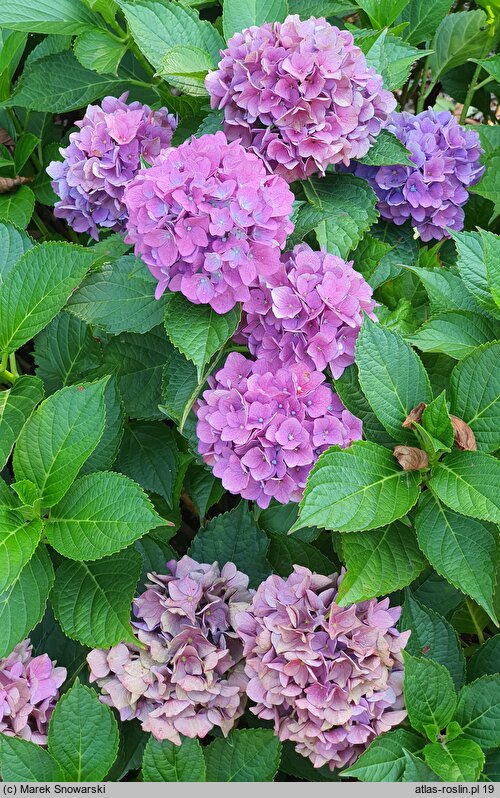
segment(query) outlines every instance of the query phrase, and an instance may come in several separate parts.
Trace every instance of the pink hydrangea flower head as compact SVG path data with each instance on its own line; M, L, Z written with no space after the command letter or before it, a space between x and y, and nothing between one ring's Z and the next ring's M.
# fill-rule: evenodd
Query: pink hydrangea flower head
M209 73L206 80L212 107L224 110L225 130L229 140L239 139L245 147L254 147L271 166L274 172L283 176L288 182L306 178L315 172L324 173L328 165L364 157L396 103L392 94L382 88L382 78L367 64L363 53L354 43L352 34L331 25L324 18L301 21L298 15L289 15L285 21L253 26L232 36L216 70Z
M264 284L250 291L250 299L243 304L244 315L240 334L247 340L250 351L255 356L272 362L278 359L284 368L298 361L319 372L329 366L334 378L340 377L346 367L354 362L354 348L363 318L363 311L376 320L371 287L353 267L352 261L348 262L323 250L314 252L308 244L302 243L282 257L282 268Z
M69 146L60 150L64 160L51 162L46 172L53 178L52 187L60 199L55 205L54 213L58 217L66 220L73 229L80 233L88 232L97 241L99 227L124 232L126 209L123 202L124 188L139 171L141 155L148 163L153 162L163 148L169 147L178 120L164 108L154 111L146 105L137 102L127 103L128 92L118 97L105 97L100 106L89 105L82 120L75 123L79 130L70 134Z
M59 697L59 689L66 678L66 668L56 667L47 654L33 657L32 648L29 640L24 640L16 646L9 656L0 660L0 734L21 738L43 746L47 743L48 724L55 705Z
M135 634L144 647L123 642L107 650L93 649L87 658L90 669L90 681L96 681L102 692L101 702L118 709L122 721L138 718L143 728L159 740L167 739L177 745L181 744L181 735L203 738L216 725L227 735L244 709L246 680L242 661L242 645L234 629L236 614L249 606L253 591L248 591L248 577L237 570L234 564L228 563L220 570L217 564L201 564L184 555L180 560L167 563L170 574L148 574L151 581L144 593L135 600Z
M325 383L324 375L301 363L294 363L283 369L279 361L251 360L238 353L229 354L223 368L208 380L209 387L196 405L198 448L204 461L213 468L214 475L220 478L225 489L246 499L255 500L260 507L267 508L272 498L283 504L301 499L308 474L321 453L334 444L344 447L361 438L362 422L350 414L338 397Z
M249 609L238 615L237 630L244 643L245 669L248 678L247 695L257 705L250 709L260 718L273 721L275 730L281 740L295 741L297 752L309 758L316 768L327 764L331 770L351 765L376 736L387 731L404 720L402 652L410 633L399 633L395 627L402 608L389 606L389 599L368 601L341 608L335 602L343 575L324 576L313 573L307 568L296 565L292 574L286 580L274 574L260 585Z
M190 139L178 147L166 150L151 169L143 169L125 190L125 201L129 213L126 241L135 245L135 253L141 256L158 282L156 297L161 296L167 287L173 291L180 291L194 304L210 304L218 314L228 311L238 302L249 298L249 286L256 285L260 276L268 277L279 268L281 251L288 235L293 229L290 217L294 198L285 181L277 175L272 175L258 156L245 150L238 142L228 143L224 134L220 132Z
M392 114L386 127L400 140L411 153L410 158L414 165L408 167L401 165L375 167L358 164L351 169L358 175L368 180L379 198L378 207L382 217L400 225L409 219L425 242L449 236L447 228L459 231L463 229L464 221L463 205L468 201L468 188L478 182L485 168L480 164L481 147L479 137L476 131L463 128L449 111L436 112L429 109L415 116L406 112Z

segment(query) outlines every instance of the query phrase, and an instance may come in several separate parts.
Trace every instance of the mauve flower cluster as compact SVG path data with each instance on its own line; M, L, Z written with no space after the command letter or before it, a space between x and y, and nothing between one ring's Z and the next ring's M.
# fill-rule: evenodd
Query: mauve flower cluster
M126 242L135 244L135 253L141 256L158 282L156 297L161 296L167 287L173 291L180 291L194 304L210 304L217 313L228 312L237 302L249 299L249 286L256 285L260 276L268 277L280 267L280 251L293 227L290 218L294 197L283 178L269 173L263 161L256 155L247 151L237 142L229 143L222 132L188 140L178 147L165 150L152 168L142 170L126 189L124 198L129 213Z
M342 608L335 601L342 577L314 575L307 567L295 566L292 574L286 580L274 574L259 586L249 610L237 617L237 630L244 642L245 669L249 679L247 694L258 705L251 710L261 718L274 721L275 730L281 739L296 742L296 751L310 758L315 768L327 764L332 770L350 765L377 735L402 722L406 715L403 702L403 661L401 653L410 633L400 634L394 627L401 614L401 607L389 608L389 599L368 601Z
M121 720L139 719L144 729L160 740L168 739L177 745L181 743L180 735L202 738L217 725L226 736L244 709L246 678L243 671L241 642L234 631L235 615L248 607L252 594L248 589L248 577L237 570L235 564L227 563L220 571L217 565L200 564L185 555L177 563L174 559L167 564L170 575L148 574L151 582L144 593L135 600L135 634L145 648L123 642L107 650L92 650L87 658L91 673L89 681L96 681L102 692L101 701L119 710Z
M216 70L209 73L206 80L212 107L224 109L226 135L232 140L239 138L244 146L256 148L275 171L289 181L303 179L318 171L323 175L328 165L341 162L348 164L352 158L362 158L367 152L389 114L396 106L396 101L390 92L382 88L382 78L367 64L363 53L354 43L352 34L331 25L324 18L301 21L298 15L291 15L282 23L277 22L254 26L232 36Z
M323 371L328 365L334 378L340 377L346 367L354 362L354 348L365 311L372 319L376 319L373 313L375 302L372 298L372 289L360 274L354 270L352 261L348 262L325 251L314 251L304 242L282 257L282 268L264 284L250 291L250 298L243 306L245 313L241 334L247 338L250 352L257 357L273 362L278 359L285 368L298 361L313 369Z
M334 443L344 447L361 438L362 422L347 411L336 394L326 385L324 375L299 362L282 369L279 362L253 361L234 351L228 356L223 368L208 380L209 387L196 405L198 448L204 461L213 468L213 473L220 478L225 489L255 502L265 509L273 498L283 504L300 500L309 472L321 453Z
M141 165L140 160L141 156L149 163L154 161L162 149L168 147L177 124L177 119L164 108L156 111L138 102L126 103L128 91L119 97L106 97L100 105L88 105L84 118L76 123L80 130L69 135L70 145L60 150L63 161L53 161L46 170L53 179L52 187L60 199L55 205L54 212L57 217L65 219L72 228L79 233L88 232L94 239L98 240L98 226L122 232L125 228L126 209L123 203L124 188L136 174Z
M398 225L410 218L424 242L449 236L446 229L463 230L464 212L462 208L468 198L467 188L478 182L484 170L479 159L482 152L478 135L475 131L464 129L448 111L437 112L429 109L415 116L406 112L392 114L386 128L396 136L411 153L410 160L416 165L412 168L401 165L375 167L359 164L354 167L355 174L368 180L379 198L378 207L382 216Z
M59 696L59 688L66 679L66 668L56 667L46 653L33 658L30 640L24 640L16 646L8 657L0 660L0 734L18 737L44 746L47 742L48 723Z

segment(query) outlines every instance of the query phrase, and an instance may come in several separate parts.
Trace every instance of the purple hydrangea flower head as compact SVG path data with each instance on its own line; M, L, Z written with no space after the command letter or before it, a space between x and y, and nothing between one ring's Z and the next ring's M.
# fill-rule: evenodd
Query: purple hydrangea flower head
M340 377L346 367L354 362L354 346L362 323L364 310L373 320L375 302L372 297L372 289L360 274L354 270L352 261L348 262L325 251L314 251L304 242L282 257L282 268L264 284L250 291L250 298L243 306L244 318L240 334L247 340L250 351L255 356L272 362L277 358L285 368L296 362L302 362L307 366L321 372L329 365L334 378Z
M464 219L463 205L468 201L468 188L478 182L485 168L480 164L481 147L478 134L474 130L464 129L448 111L437 112L429 109L415 116L406 112L392 114L386 128L400 140L411 153L412 167L400 165L375 167L358 164L351 169L359 176L368 180L379 198L378 207L383 217L399 225L410 219L424 242L449 236L446 227L458 231L463 229Z
M158 282L156 293L157 299L167 288L181 292L194 304L210 304L218 314L228 311L238 302L249 299L249 286L257 284L259 276L268 277L280 267L280 254L287 236L293 229L290 217L294 198L285 181L277 175L272 175L258 156L245 150L238 142L229 143L222 132L189 139L178 147L166 150L151 169L143 169L125 190L125 201L128 209L127 242L134 244L136 254L141 256Z
M234 351L228 356L223 368L208 380L209 386L196 406L198 448L205 462L211 466L215 475L220 478L225 489L244 498L254 500L265 509L273 498L283 504L300 500L309 472L321 453L335 443L344 447L361 438L362 422L347 411L336 394L325 383L325 376L300 362L283 369L276 359L273 363L263 360L253 361Z
M96 681L102 692L101 701L119 711L121 720L140 719L143 728L159 740L167 739L179 746L181 742L180 735L202 738L216 725L227 735L244 709L246 680L242 661L242 645L234 629L235 615L249 606L253 591L248 591L248 577L229 562L220 570L216 564L201 564L184 555L180 560L167 563L170 575L148 574L151 581L144 593L135 600L135 634L145 648L129 643L121 643L108 650L93 649L87 658L90 669L90 681Z
M153 162L163 148L169 147L177 122L176 118L165 108L156 111L138 102L126 103L128 92L118 97L105 97L100 106L89 105L83 119L75 124L81 129L70 134L69 146L60 150L64 160L52 162L46 170L53 179L52 187L60 199L55 205L54 213L58 217L66 220L73 229L80 233L87 232L97 240L99 226L122 232L125 228L126 209L123 202L124 188L135 176L141 166L140 159L141 155L149 163Z
M390 608L389 599L368 601L341 608L335 602L343 575L324 576L312 573L307 567L295 566L292 574L285 579L273 574L258 587L249 610L242 612L237 619L237 630L244 643L245 669L249 680L246 693L257 705L251 709L258 717L273 721L275 730L281 739L296 742L296 751L309 758L316 768L326 764L332 769L351 765L375 737L403 721L406 716L403 701L403 660L401 654L410 632L399 633L395 627L401 612L401 607Z
M364 157L396 103L392 94L382 88L382 78L368 65L362 52L355 44L351 33L331 25L324 18L301 21L298 15L291 15L282 23L277 22L254 26L232 36L216 70L209 73L206 80L212 107L224 109L226 135L230 140L239 139L245 147L254 147L266 159L275 173L280 174L288 181L305 178L316 172L324 173L328 165Z
M30 641L24 640L16 646L8 657L0 660L0 734L18 737L44 746L47 742L48 723L59 695L59 688L66 679L66 668L56 667L47 654L33 657Z

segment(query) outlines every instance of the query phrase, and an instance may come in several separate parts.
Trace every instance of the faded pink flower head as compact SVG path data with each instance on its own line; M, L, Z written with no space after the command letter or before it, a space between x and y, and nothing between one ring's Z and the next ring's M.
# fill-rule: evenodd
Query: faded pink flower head
M234 630L235 615L249 606L253 591L248 591L248 577L237 570L234 564L228 563L220 570L217 564L200 564L184 555L180 560L167 563L170 575L148 574L151 581L144 593L135 600L135 634L145 648L123 642L107 650L94 649L87 655L91 682L96 681L102 692L101 702L118 709L122 721L138 718L143 728L159 740L167 739L177 745L181 743L180 735L203 738L216 725L227 735L244 709L246 679L241 661L242 645Z
M224 109L225 131L230 140L239 139L245 147L254 147L271 166L274 172L283 176L289 182L307 177L316 172L324 175L327 165L342 162L347 165L353 158L362 158L373 143L388 115L396 106L396 100L390 92L383 89L381 76L368 66L362 52L354 43L352 34L331 25L324 18L301 21L298 15L289 15L283 23L275 22L251 27L232 36L216 70L209 73L206 80L212 107Z
M367 601L344 608L334 603L343 575L321 576L302 566L294 566L294 572L286 580L274 574L259 586L249 609L237 616L237 631L244 642L245 670L248 677L247 695L257 705L250 709L260 718L273 721L275 730L280 739L296 742L296 751L309 758L316 768L326 764L332 769L350 766L375 737L403 721L406 716L403 700L403 661L401 652L411 632L399 633L395 627L402 608L389 606L389 599Z
M372 288L354 268L352 261L346 262L340 258L324 251L314 251L304 242L282 256L282 268L258 288L250 290L250 299L243 305L244 315L240 333L248 342L249 349L257 358L273 362L278 359L285 368L298 361L320 372L329 367L335 379L339 378L346 367L354 362L354 349L365 311L373 320L375 303L372 297Z
M137 173L141 165L141 156L149 163L153 162L163 148L169 147L178 120L164 108L154 111L148 106L138 102L126 103L128 91L119 97L105 97L100 106L89 105L82 120L75 122L80 131L71 133L69 146L60 150L64 160L51 162L46 172L53 178L52 187L60 199L55 205L54 212L56 217L64 219L78 233L88 232L97 241L99 226L121 232L125 229L126 208L123 203L124 188Z
M246 499L255 500L260 507L267 508L272 498L283 504L301 499L308 474L321 453L334 444L345 447L362 436L362 422L346 410L339 398L325 383L324 375L301 363L294 363L283 369L278 359L271 362L263 360L253 361L234 351L228 356L223 368L208 380L209 387L196 405L198 449L206 463L212 467L214 475L220 478L225 489Z
M9 656L0 660L0 734L18 737L44 746L47 742L48 723L55 705L59 697L59 689L65 680L67 673L64 667L56 667L47 654L33 657L30 641L24 640L16 646Z

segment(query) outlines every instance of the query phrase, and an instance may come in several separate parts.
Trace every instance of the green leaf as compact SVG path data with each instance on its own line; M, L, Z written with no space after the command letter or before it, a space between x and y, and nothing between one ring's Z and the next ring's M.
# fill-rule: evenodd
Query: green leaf
M467 663L467 681L471 682L482 676L496 674L500 674L500 633L488 639L488 640L477 649Z
M440 615L429 607L422 604L407 589L399 627L402 631L410 629L412 633L406 646L406 651L411 655L428 658L448 668L456 688L460 689L464 681L465 667L465 660L462 648L457 634L453 627Z
M125 429L124 436L117 460L117 467L125 474L140 484L144 489L163 496L168 505L172 507L175 483L179 462L177 443L173 431L163 423L157 422L151 422L131 421Z
M114 335L124 332L145 333L162 323L166 305L166 294L159 301L154 298L156 281L143 262L132 255L126 255L109 263L105 263L101 270L90 274L71 297L67 306L70 311L85 322L98 326Z
M431 741L435 740L440 731L445 728L452 719L457 705L457 697L453 681L449 672L445 667L431 659L417 658L405 652L404 658L405 664L404 687L405 702L410 722L414 729L427 735Z
M424 409L422 417L422 426L428 433L449 448L453 447L454 437L454 433L453 428L447 407L445 392L443 391Z
M108 370L114 371L117 377L119 390L123 400L125 411L129 417L148 420L160 420L164 417L158 408L161 398L162 372L168 357L169 342L161 325L144 334L125 333L111 339L104 349L104 363Z
M52 320L61 309L92 263L93 257L90 252L71 244L56 242L47 242L28 250L10 270L0 287L0 351L13 352L33 337Z
M113 466L119 449L123 434L123 411L121 399L117 386L117 379L111 375L106 384L104 390L104 400L106 415L104 431L96 447L90 456L85 462L79 472L79 476L102 470L109 470Z
M78 109L106 95L118 95L130 88L129 79L110 75L101 75L84 67L70 51L64 51L37 60L26 67L11 96L8 100L3 101L3 105L19 107L52 113L62 113Z
M14 192L0 195L0 219L2 222L12 224L21 229L26 228L31 218L34 208L35 198L32 190L27 185L22 185Z
M460 693L455 719L461 726L463 735L476 743L486 750L500 746L500 673L492 675L486 675L463 687Z
M480 181L470 188L471 191L493 202L495 206L493 215L496 219L500 211L500 191L498 181L498 175L500 168L500 154L496 154L495 157L492 157L486 161L486 169ZM491 233L485 233L483 230L483 235L494 235Z
M469 60L481 65L484 70L498 83L500 82L500 54L497 54L489 58L485 59L470 58Z
M417 501L421 476L418 472L406 472L401 470L391 451L370 442L357 441L344 451L337 447L333 447L320 456L309 476L301 504L299 519L291 530L299 529L306 525L349 532L383 526L405 515Z
M410 0L384 0L384 3L379 0L356 0L357 5L366 12L374 28L380 28L389 27L397 18L401 13Z
M40 519L36 519L26 522L22 515L4 507L0 507L0 593L2 593L15 581L26 564L31 558L40 540L42 529L42 523Z
M213 25L206 21L200 20L197 13L191 8L172 2L157 2L153 0L142 0L132 3L120 0L119 4L125 15L132 36L143 53L156 69L160 69L166 51L179 45L194 46L209 53L214 65L218 63L220 56L220 50L224 48L224 41Z
M351 413L362 420L363 424L363 435L365 439L391 448L395 445L394 441L382 425L373 411L362 391L359 383L358 370L357 365L353 364L345 369L341 377L335 380L335 389L344 404Z
M484 233L483 242L485 253L485 262L487 283L495 303L500 309L500 248L498 244L498 236L492 236Z
M88 325L71 315L63 311L56 316L36 337L34 343L34 355L37 375L43 380L46 390L50 394L67 385L78 381L99 365L101 357L101 348Z
M179 555L166 541L173 530L162 527L160 532L152 532L142 537L133 544L135 550L139 553L142 558L142 570L139 579L139 588L149 582L148 574L152 572L164 573L166 564L169 560L178 559Z
M372 322L369 318L365 318L356 345L356 359L361 387L368 401L381 422L392 437L403 443L412 443L414 439L410 431L402 429L402 424L409 412L421 402L431 402L432 393L426 372L418 356L400 336Z
M189 552L190 556L201 562L212 562L217 561L221 568L226 562L233 562L240 571L249 575L251 587L257 587L269 574L271 569L266 558L269 543L265 534L259 529L250 513L246 501L241 501L235 509L215 517L199 530L193 541Z
M500 748L487 753L482 778L484 781L499 782L500 780Z
M479 10L475 11L463 11L446 16L441 22L437 28L432 44L433 53L430 60L430 66L434 83L444 74L453 68L465 63L469 58L481 56L484 52L485 38L484 30L487 26L487 19L484 11Z
M86 782L98 782L104 779L115 759L118 749L118 725L110 708L100 702L95 691L77 682L59 700L51 717L48 736L48 748L50 753L58 763L66 781Z
M196 305L190 302L181 293L169 293L165 316L165 327L169 338L173 345L186 357L195 363L199 377L216 352L234 335L240 321L240 307L236 306L226 314L218 314L208 305Z
M84 462L95 449L103 432L105 420L105 410L103 396L105 379L94 383L65 387L45 400L39 407L24 426L15 449L13 461L15 475L17 480L29 479L37 486L42 507L51 507L62 498L74 480Z
M252 26L259 26L267 22L283 22L288 13L288 5L287 0L225 0L223 8L223 30L226 40L230 39L234 34Z
M77 59L83 67L101 74L105 74L116 75L119 64L127 49L126 44L120 42L106 31L100 30L91 30L83 33L77 37L74 47L74 53Z
M150 736L145 749L142 764L142 778L144 782L205 782L206 768L202 749L198 739L183 738L180 747L168 740L159 741Z
M215 740L204 749L207 769L207 782L267 782L272 781L278 769L281 755L281 744L271 729L254 728L234 731L225 739L220 738Z
M110 557L89 563L66 560L57 568L55 584L51 598L55 615L66 635L90 647L110 647L120 642L137 642L130 625L131 604L141 569L142 562L140 553L130 548Z
M13 782L55 782L61 780L61 772L55 760L43 747L27 740L2 734L0 738L0 765L3 780Z
M373 66L376 72L382 76L385 88L391 91L401 87L407 80L415 61L427 55L427 51L418 49L408 44L398 37L388 34L385 29L378 37L367 53L366 58L368 66Z
M359 160L359 163L371 166L382 166L400 164L414 166L409 159L409 152L396 136L386 129L382 129L369 151L363 158Z
M444 503L457 512L487 521L500 523L500 505L498 489L500 482L500 461L493 457L482 452L458 451L448 455L434 467L428 486L433 490Z
M352 175L340 175L330 174L322 178L312 178L302 184L311 204L304 204L299 209L295 223L295 230L290 239L290 245L298 243L309 233L315 229L319 244L334 254L346 258L349 252L357 246L364 234L377 219L376 196L367 182Z
M500 360L500 342L495 342L479 347L457 365L451 374L450 385L451 408L454 414L465 421L472 428L479 449L488 452L496 451L500 446L500 375L498 371L498 364Z
M40 142L39 138L33 134L28 132L29 133L24 133L17 139L14 155L14 161L16 174L19 174L33 152Z
M0 27L35 33L41 33L76 34L89 28L98 26L102 24L98 16L90 11L80 0L58 0L57 4L43 0L16 0L16 4L3 5L0 9Z
M63 556L77 560L96 560L125 548L152 529L163 523L162 519L155 511L147 496L138 485L124 475L111 472L98 472L83 477L75 482L60 502L52 510L45 527L48 542Z
M19 259L26 251L34 246L32 239L26 234L12 225L0 222L0 286L8 273Z
M330 574L334 572L335 568L334 564L314 546L308 543L290 536L279 534L269 534L270 542L268 559L274 571L282 576L287 577L293 570L294 565L301 565L309 568L317 573Z
M426 322L415 334L407 337L409 342L424 352L440 352L459 360L470 354L479 346L486 343L500 335L500 327L498 323L487 319L474 313L462 311L451 311L446 313L442 313Z
M411 266L405 267L420 278L429 296L431 314L436 315L443 311L457 310L483 313L481 306L464 286L464 282L456 274L442 268L431 269Z
M214 476L209 468L193 463L187 470L184 482L184 488L192 500L201 519L203 520L208 510L221 499L225 491L220 481Z
M405 750L405 768L401 782L436 782L441 780L431 769L425 762L411 753Z
M340 606L347 606L353 603L366 600L398 590L412 582L427 565L416 543L414 532L402 523L395 522L382 529L377 529L367 532L353 532L342 537L342 547L347 571L340 586L337 601Z
M424 749L425 760L429 766L443 781L460 782L475 782L478 778L484 763L484 755L480 747L470 740L458 739L445 744L435 743L426 745Z
M13 446L26 422L32 413L35 407L43 399L43 387L41 382L38 378L31 376L21 376L9 390L0 391L0 470L5 466Z
M478 232L451 232L457 246L457 265L462 279L466 287L483 309L492 315L500 319L500 312L492 296L488 282L488 270L492 268L498 257L499 237L489 232L482 230Z
M0 657L6 657L18 643L25 638L29 633L39 622L43 616L49 593L53 583L54 574L50 559L45 546L41 543L34 552L30 559L7 590L0 594L0 626L2 633L0 640Z
M208 93L205 87L205 78L207 73L213 66L213 59L207 51L191 45L179 45L168 50L164 56L159 72L167 81L172 83L189 95L206 97Z
M164 404L160 409L178 424L181 432L193 405L206 381L207 373L198 378L196 367L168 342L167 361L163 372L162 387ZM219 360L215 357L215 363L207 368L207 372L213 371Z
M406 763L405 751L418 752L422 747L423 741L421 737L410 731L402 729L397 729L376 737L365 752L361 755L351 767L341 772L341 777L351 777L363 782L375 782L398 781L403 774Z
M402 13L402 20L409 23L407 30L403 34L405 39L412 45L417 45L432 39L438 25L448 13L452 4L452 0L440 0L430 3L426 0L411 0Z

